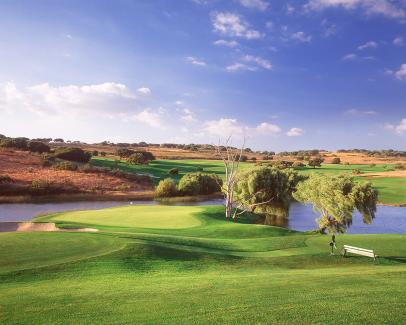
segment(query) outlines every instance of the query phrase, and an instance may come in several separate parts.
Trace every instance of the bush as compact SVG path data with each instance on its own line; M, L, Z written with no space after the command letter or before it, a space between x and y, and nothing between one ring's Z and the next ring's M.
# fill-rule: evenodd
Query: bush
M46 144L42 142L38 141L30 141L27 147L30 152L42 153L46 153L50 152L50 147Z
M333 158L331 163L334 164L340 164L341 162L340 158L336 157L337 158Z
M135 153L136 152L132 150L127 148L118 148L116 151L116 155L120 157L121 158L127 158L131 156L131 155Z
M399 163L397 164L393 167L397 170L405 170L406 168L406 164L401 164Z
M362 173L360 169L353 169L352 172L353 174L357 175Z
M0 184L12 183L13 181L11 177L7 175L0 175Z
M66 148L59 148L55 150L54 157L59 158L65 160L83 163L88 163L91 157L91 153L85 151L79 148L74 148L68 147Z
M106 155L106 152L102 151L101 153L100 151L100 155L103 157L107 156Z
M155 158L152 153L144 151L135 151L129 158L128 156L127 162L131 164L148 164L151 160L155 160Z
M173 168L169 170L169 174L172 175L178 175L179 174L179 170L177 168Z
M98 156L99 154L100 153L96 150L93 150L92 152L92 156Z
M155 196L158 197L173 197L177 195L178 191L176 183L173 179L169 178L160 181L155 191Z
M248 159L249 158L245 155L241 155L240 160L242 162L246 162Z
M53 168L56 170L61 170L76 171L78 168L77 164L73 163L69 161L62 161L64 162L59 162L53 165Z
M305 164L299 161L297 161L293 163L292 167L297 168L301 168L305 167Z
M28 140L29 139L23 138L8 138L0 140L0 147L9 148L13 148L23 150L27 150Z
M273 156L270 155L266 155L261 158L264 160L273 160Z
M221 191L222 180L218 176L214 174L204 173L199 172L195 173L189 173L183 176L179 183L178 188L180 192L184 195L204 195L216 193Z

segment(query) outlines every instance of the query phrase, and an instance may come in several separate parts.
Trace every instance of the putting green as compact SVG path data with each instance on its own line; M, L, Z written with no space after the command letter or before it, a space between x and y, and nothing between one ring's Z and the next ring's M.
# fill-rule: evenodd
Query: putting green
M175 229L195 227L201 225L201 220L196 216L203 212L203 207L169 206L125 206L123 207L99 210L83 211L70 212L55 216L51 220L53 221L66 222L104 226L125 227Z

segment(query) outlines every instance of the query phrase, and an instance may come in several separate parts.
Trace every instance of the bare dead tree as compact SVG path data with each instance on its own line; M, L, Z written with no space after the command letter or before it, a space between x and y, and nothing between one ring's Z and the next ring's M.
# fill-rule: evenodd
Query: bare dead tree
M216 150L218 155L222 160L224 164L225 170L225 180L222 186L222 191L224 195L225 201L226 212L225 213L226 218L229 219L233 217L232 213L232 209L234 204L234 189L237 182L237 177L240 163L242 155L244 151L245 145L245 136L243 142L239 150L238 149L231 147L231 142L232 136L229 136L223 146L220 145L220 140ZM221 149L224 148L224 150Z
M235 187L238 181L238 176L241 159L244 151L246 140L244 135L242 146L239 149L232 147L231 142L232 136L229 136L223 147L219 144L216 148L217 155L222 159L225 169L225 180L221 187L225 202L225 215L227 219L236 218L240 215L248 211L253 212L256 207L270 203L274 199L272 198L263 202L252 204L243 201L241 198L235 197ZM235 207L234 214L233 211L233 207Z

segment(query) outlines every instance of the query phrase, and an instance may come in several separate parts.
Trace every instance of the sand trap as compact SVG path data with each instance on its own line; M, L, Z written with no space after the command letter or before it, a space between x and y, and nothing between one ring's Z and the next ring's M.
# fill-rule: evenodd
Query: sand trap
M56 227L55 223L43 223L21 222L0 222L0 232L31 232L35 231L48 232L60 231L69 232L97 232L99 229L89 228L67 229L61 229Z
M406 170L398 170L396 171L377 172L373 173L365 173L357 176L366 177L376 178L383 177L406 177Z

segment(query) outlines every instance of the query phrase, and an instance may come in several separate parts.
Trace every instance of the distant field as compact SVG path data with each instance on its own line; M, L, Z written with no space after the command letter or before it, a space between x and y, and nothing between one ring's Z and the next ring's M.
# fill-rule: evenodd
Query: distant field
M153 176L156 185L160 179L171 177L175 179L179 179L185 174L191 172L195 172L200 168L207 172L215 173L221 177L224 177L224 167L222 161L206 160L156 160L147 165L127 165L124 161L117 164L114 160L107 158L93 158L91 163L96 166L118 168L124 171L136 173L145 173ZM377 178L361 177L357 176L356 179L362 181L370 181L380 192L380 202L388 204L406 204L406 178L382 177ZM351 165L337 164L323 164L321 168L312 168L304 167L297 170L301 173L307 175L311 173L346 174L352 174L354 169L359 169L362 174L371 173L379 173L389 171L394 168L392 164L379 164L374 166L357 164ZM241 170L254 167L255 163L247 162L241 164ZM168 171L173 168L179 169L179 175L171 176Z
M73 212L60 213L36 219L43 221L52 221L61 226L73 221L75 225L89 225L102 231L95 233L16 233L0 234L0 324L254 324L404 324L406 303L406 254L405 235L337 235L337 255L329 256L329 236L304 234L281 228L252 224L254 216L247 216L236 222L225 221L223 207L184 207L183 215L178 221L176 207L137 206L102 210L80 214ZM379 264L368 258L357 256L342 258L338 253L344 244L374 249L380 256ZM154 229L145 220L153 215ZM184 228L167 227L181 221Z

